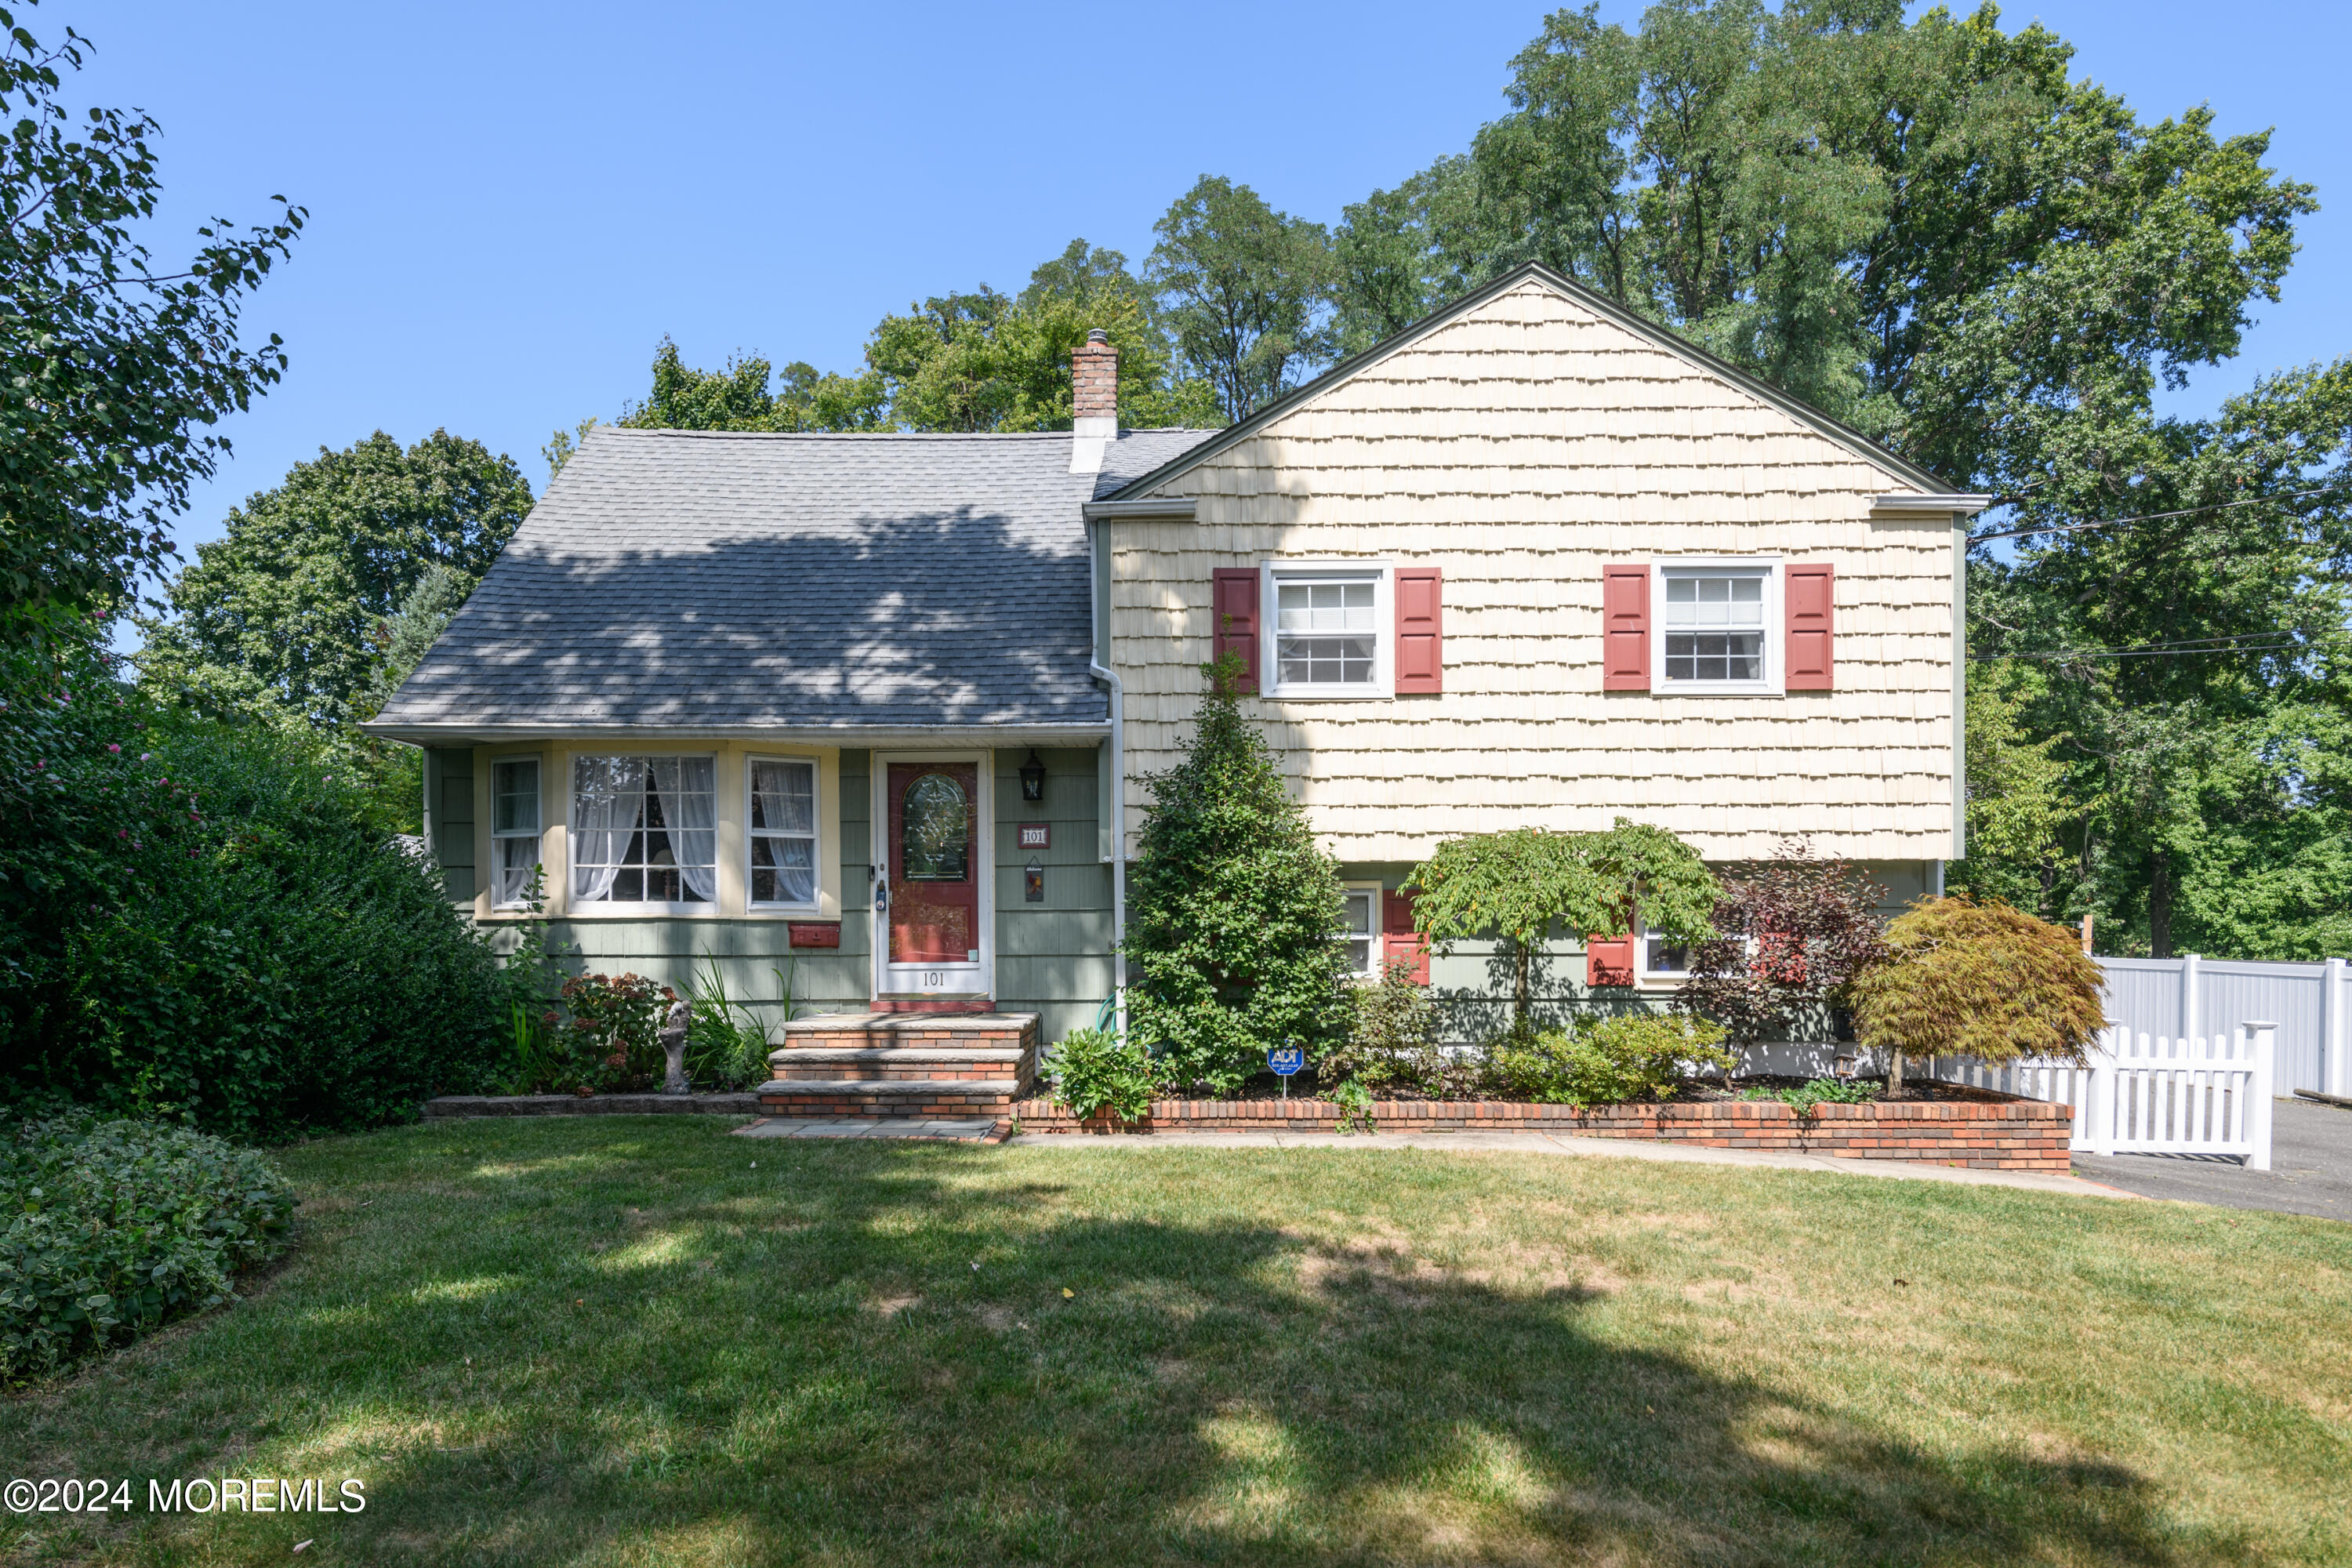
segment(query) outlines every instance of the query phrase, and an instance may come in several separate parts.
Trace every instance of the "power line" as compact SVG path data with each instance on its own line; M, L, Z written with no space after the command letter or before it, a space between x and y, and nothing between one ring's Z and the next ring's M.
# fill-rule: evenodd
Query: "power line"
M2242 638L2207 638L2168 643L2090 649L2062 650L1996 655L1969 654L1970 661L2056 660L2268 652L2303 648L2305 645L2291 639L2250 642ZM2247 634L2246 637L2262 637L2278 638L2280 634Z
M2280 495L2244 499L2223 503L2112 519L2017 528L1969 535L1970 544L2040 533L2063 533L2138 521L2167 520L2256 505L2272 505L2328 493L2340 489L2345 482L2340 480L2306 489Z

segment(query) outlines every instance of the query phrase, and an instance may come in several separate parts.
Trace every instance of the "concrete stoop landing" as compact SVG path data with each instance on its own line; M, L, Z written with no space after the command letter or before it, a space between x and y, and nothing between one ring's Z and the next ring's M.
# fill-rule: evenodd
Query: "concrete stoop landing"
M1041 1034L1038 1014L873 1013L821 1016L796 1019L782 1026L782 1045L768 1058L773 1079L756 1090L761 1112L769 1118L861 1119L913 1119L934 1121L1006 1118L1034 1087Z

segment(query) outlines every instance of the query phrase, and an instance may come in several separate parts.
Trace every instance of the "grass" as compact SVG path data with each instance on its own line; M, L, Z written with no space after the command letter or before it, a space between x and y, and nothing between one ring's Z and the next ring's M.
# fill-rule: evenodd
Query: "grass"
M9 1476L149 1476L360 1477L369 1502L361 1514L0 1518L0 1556L13 1561L190 1564L308 1563L2343 1563L2352 1559L2351 1228L2317 1219L1798 1173L1413 1151L1078 1150L739 1141L702 1118L447 1123L299 1146L282 1157L305 1195L302 1243L245 1301L173 1329L69 1382L0 1403Z

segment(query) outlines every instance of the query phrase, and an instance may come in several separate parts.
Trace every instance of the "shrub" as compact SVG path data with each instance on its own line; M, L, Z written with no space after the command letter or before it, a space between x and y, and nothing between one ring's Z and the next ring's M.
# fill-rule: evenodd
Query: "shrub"
M1853 977L1885 956L1877 907L1886 889L1844 862L1811 858L1806 839L1784 838L1774 859L1727 873L1711 919L1717 934L1691 948L1689 977L1678 991L1676 1005L1721 1023L1740 1048L1786 1032L1800 1016L1838 1005Z
M1877 1098L1878 1088L1867 1080L1815 1078L1797 1088L1767 1089L1759 1088L1746 1089L1738 1098L1749 1100L1774 1100L1791 1106L1800 1118L1811 1119L1822 1103L1865 1104Z
M1344 1134L1358 1132L1371 1133L1376 1130L1372 1108L1374 1101L1370 1090L1360 1082L1348 1081L1338 1085L1328 1092L1327 1098L1339 1108L1338 1131Z
M526 999L431 874L370 818L366 791L321 755L283 734L226 728L157 704L118 682L97 647L75 645L58 652L0 649L0 1105L55 1093L114 1112L187 1118L205 1128L253 1141L413 1119L426 1097L492 1087L512 1057L510 1001Z
M1149 1048L1161 1079L1184 1086L1203 1082L1225 1095L1258 1070L1267 1049L1296 1043L1318 1059L1347 1035L1351 1007L1340 978L1346 953L1335 935L1344 924L1344 899L1335 861L1318 847L1299 805L1290 797L1262 736L1241 716L1233 689L1238 661L1229 657L1202 669L1209 681L1181 760L1173 770L1144 780L1153 797L1131 876L1124 958L1140 973L1129 994L1130 1033Z
M685 1067L690 1083L733 1092L770 1079L768 1033L751 1012L730 1000L716 956L705 955L704 967L693 988ZM793 979L785 970L772 967L782 993L782 1017L789 1022L796 1011L793 999Z
M1906 1055L1961 1055L1993 1063L2028 1056L2078 1060L2105 1024L2103 1004L2104 976L2095 962L2081 952L2077 934L1997 901L1980 904L1958 896L1923 900L1891 924L1885 932L1888 960L1864 972L1849 986L1861 1042L1895 1054L1889 1089L1898 1089Z
M1123 1121L1139 1121L1150 1114L1153 1078L1151 1059L1139 1046L1126 1044L1113 1035L1090 1027L1071 1032L1053 1050L1047 1060L1055 1101L1081 1119L1106 1114Z
M665 1076L667 1059L657 1037L667 1012L677 997L672 989L634 973L611 976L591 973L568 979L562 986L562 999L570 1015L560 1026L561 1050L556 1080L546 1086L557 1091L635 1092L656 1087Z
M1359 1082L1369 1089L1401 1086L1434 1093L1448 1078L1448 1059L1434 1041L1435 1012L1427 986L1413 978L1412 964L1401 959L1385 963L1378 984L1354 987L1352 1026L1347 1037L1315 1063L1318 1080Z
M0 1196L8 1216L0 1237L0 1382L14 1384L58 1371L74 1362L229 1298L232 1276L277 1256L287 1246L296 1198L289 1184L260 1154L187 1129L147 1121L100 1120L87 1111L46 1120L0 1124Z
M1493 1071L1499 1087L1511 1098L1578 1106L1660 1101L1672 1098L1688 1070L1711 1067L1727 1070L1734 1058L1720 1047L1727 1033L1719 1026L1683 1016L1642 1013L1617 1016L1598 1023L1580 1019L1573 1028L1547 1030L1516 1037L1495 1050Z

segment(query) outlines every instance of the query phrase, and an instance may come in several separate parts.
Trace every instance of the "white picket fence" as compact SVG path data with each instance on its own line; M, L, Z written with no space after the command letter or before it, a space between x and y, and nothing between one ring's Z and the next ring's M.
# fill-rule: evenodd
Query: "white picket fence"
M2246 1022L2228 1036L2175 1039L2137 1033L2119 1026L2105 1031L2083 1065L2034 1058L1994 1067L1970 1060L1937 1058L1930 1069L1937 1079L2072 1106L2074 1111L2071 1147L2086 1152L2236 1155L2249 1169L2270 1170L2278 1026L2271 1022Z

